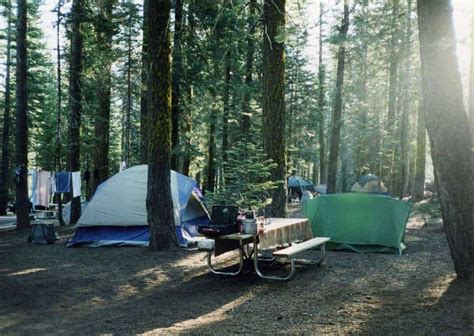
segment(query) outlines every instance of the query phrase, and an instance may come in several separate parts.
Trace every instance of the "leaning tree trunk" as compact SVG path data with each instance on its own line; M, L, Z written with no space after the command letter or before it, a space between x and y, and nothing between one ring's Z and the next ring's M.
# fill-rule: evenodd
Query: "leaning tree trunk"
M92 196L95 192L97 186L107 179L109 174L109 154L110 132L111 93L112 79L111 81L112 71L111 73L113 59L112 56L112 40L114 33L112 22L112 11L115 4L116 0L108 0L100 2L98 18L96 27L98 44L103 47L100 50L99 63L100 69L97 69L98 78L97 82L98 100L98 109L94 124L95 145L93 158L94 176L92 190Z
M474 229L473 220L474 200L472 196L474 192L474 164L471 149L471 135L469 129L467 116L463 103L462 89L459 75L455 49L456 41L451 19L452 11L449 0L418 0L418 15L422 68L422 78L427 130L430 138L431 150L442 209L442 214L451 254L458 278L463 279L473 278L474 272Z
M270 180L279 182L277 188L272 191L272 203L268 207L269 215L273 217L285 217L286 211L286 163L285 118L285 90L284 86L285 78L285 57L284 44L278 41L277 36L280 31L284 29L286 23L285 12L285 0L264 0L263 19L264 26L263 39L263 91L262 95L263 103L263 146L266 154L277 166L271 170Z
M82 100L82 87L81 83L82 71L82 67L83 39L81 29L81 23L84 14L82 0L73 0L71 12L72 17L71 22L71 52L70 70L69 97L70 113L69 117L68 160L67 165L68 171L74 172L80 170L80 136L81 122ZM71 199L71 208L70 223L75 224L79 219L81 211L80 197L76 197Z
M146 10L148 23L148 28L144 37L147 42L149 54L147 63L151 66L147 79L147 111L146 134L149 142L148 163L148 182L146 204L148 222L150 226L150 250L169 249L170 247L177 246L177 242L173 212L173 203L171 195L171 118L171 53L169 24L171 4L169 0L150 1Z
M345 59L345 40L349 26L349 14L348 1L344 0L344 14L339 34L341 40L337 56L337 69L336 88L334 108L331 123L332 123L331 127L332 131L331 135L330 152L328 166L328 170L327 193L336 193L336 187L337 165L339 153L340 133L342 121L341 114L342 116L342 104L343 106L342 98L344 77Z
M26 43L27 23L27 4L26 0L17 0L17 7L16 52L16 126L15 135L16 145L15 152L16 166L20 168L20 177L17 181L16 186L16 205L17 229L29 228L30 222L29 216L30 208L28 196L28 160L27 156L28 150L28 128L27 105L27 47Z
M3 124L2 141L2 160L0 180L0 216L6 215L6 211L9 195L9 177L8 179L10 168L10 119L11 95L10 91L11 79L10 75L11 63L11 39L12 35L11 20L12 22L11 13L11 0L8 0L5 5L7 12L7 26L6 35L7 43L6 47L5 84L5 92Z

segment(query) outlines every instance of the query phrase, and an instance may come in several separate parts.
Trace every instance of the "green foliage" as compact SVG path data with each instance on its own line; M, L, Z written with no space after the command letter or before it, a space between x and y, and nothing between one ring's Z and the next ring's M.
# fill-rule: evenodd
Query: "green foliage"
M252 143L237 142L233 148L228 151L229 158L224 167L226 179L225 184L219 192L209 196L209 204L237 204L241 209L248 210L261 208L271 203L271 198L269 198L269 192L276 187L278 183L282 183L284 181L269 181L270 172L276 165L270 160L266 159L262 150Z
M439 202L440 201L433 198L431 198L427 201L423 201L414 205L411 211L411 214L416 215L421 215L423 219L425 226L427 223L427 219L436 218L437 218L441 217L442 213L441 212L441 207Z

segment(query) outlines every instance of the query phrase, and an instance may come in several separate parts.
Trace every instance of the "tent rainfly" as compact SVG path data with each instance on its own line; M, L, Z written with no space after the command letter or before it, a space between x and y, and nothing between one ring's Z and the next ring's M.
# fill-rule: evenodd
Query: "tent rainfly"
M72 239L67 242L67 246L148 246L149 240L149 229L147 221L146 200L148 172L148 165L139 165L125 170L115 175L100 185L93 198L85 209L77 224ZM197 225L210 223L209 214L199 198L195 180L172 170L171 175L171 187L177 238L181 247L187 247L195 243L198 238Z

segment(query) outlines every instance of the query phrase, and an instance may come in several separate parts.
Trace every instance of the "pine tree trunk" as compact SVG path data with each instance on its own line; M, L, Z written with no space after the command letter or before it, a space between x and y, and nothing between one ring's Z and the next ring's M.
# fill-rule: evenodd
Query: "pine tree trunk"
M27 104L27 44L26 40L27 26L27 4L26 0L17 0L16 57L16 126L15 135L16 145L15 152L16 166L20 168L21 175L19 180L16 184L16 205L17 229L29 228L30 222L29 216L30 206L28 196L28 185L27 181L28 175L28 127Z
M191 109L193 98L193 86L189 84L188 90L186 112L183 119L183 136L185 140L185 152L183 156L183 162L182 173L187 176L189 176L190 167L191 163L191 156L190 152L192 148L191 140L192 124L192 109Z
M70 70L69 97L70 113L69 117L68 160L67 171L75 172L80 170L80 136L81 122L82 100L82 88L81 84L82 78L82 67L83 39L81 29L81 23L84 14L82 0L73 0L71 12L71 32L72 30ZM71 199L71 212L70 223L75 224L79 219L81 211L80 202L80 198L76 197Z
M417 200L421 200L424 196L425 175L426 155L426 135L425 114L423 106L423 98L420 91L420 95L418 103L417 122L417 135L416 158L416 166L415 168L416 172L414 192L414 198Z
M215 159L216 153L216 125L219 114L219 108L216 102L219 99L217 86L210 87L210 95L214 98L215 102L210 106L211 112L209 123L208 160L206 170L206 191L213 193L216 188L216 172L217 172ZM214 46L213 57L214 55L213 64L213 78L217 83L220 79L220 71L221 60L223 56L220 51L220 43L222 40L222 35L224 27L223 20L216 15L216 19L213 36L215 45ZM211 7L213 12L217 13L215 6L218 4L212 2Z
M92 189L94 194L97 187L109 177L109 155L110 133L111 92L111 87L112 83L111 79L112 57L112 40L114 33L112 25L112 11L115 4L116 0L107 0L100 2L98 18L96 27L98 44L102 46L100 53L100 59L99 63L101 68L97 70L98 76L98 109L94 124L95 146L95 150L93 160L94 174L93 185Z
M392 171L394 163L394 145L396 129L395 128L396 124L395 121L397 105L398 85L399 48L399 31L398 27L399 7L399 0L391 0L392 10L392 28L389 61L389 85L388 108L386 126L386 134L384 142L385 155L383 165L383 169L381 178L389 183L389 187L391 190L394 184ZM392 190L390 191L393 195Z
M224 59L225 67L225 78L223 98L223 104L224 106L222 124L222 165L224 168L224 175L225 173L225 165L228 160L229 140L229 128L230 106L230 100L231 62L231 54L229 49L225 55Z
M145 36L149 50L148 62L150 70L147 82L147 124L146 131L149 141L148 183L146 203L148 220L150 227L150 242L149 249L154 250L165 250L177 245L176 232L173 213L173 203L171 195L171 133L172 123L171 106L172 102L171 93L171 53L169 24L171 5L170 0L156 0L149 3L146 12L149 25Z
M183 68L182 62L181 38L182 32L183 0L175 0L175 17L174 40L173 49L172 82L172 132L171 136L172 146L171 169L179 172L179 157L177 153L179 145L179 123L181 110L180 101L180 87Z
M471 13L471 51L470 68L469 89L470 89L469 94L469 116L471 137L472 137L474 142L474 15ZM474 2L472 2L471 8L471 12L474 13Z
M145 165L148 161L148 141L146 132L147 124L146 126L147 116L147 83L150 65L148 63L148 43L145 37L147 34L148 26L148 22L149 16L147 12L149 7L150 0L144 0L143 5L143 34L142 51L141 88L140 111L140 163Z
M183 164L182 173L187 176L189 176L191 161L191 154L192 146L191 137L193 116L192 113L192 108L194 96L194 92L193 85L186 81L187 85L186 88L187 94L186 109L186 113L183 119L183 136L185 140L185 152L183 158ZM195 36L195 30L196 26L195 22L194 13L195 3L192 1L189 5L187 13L187 18L188 26L186 37L187 35L186 43L193 43Z
M131 125L132 103L132 82L131 75L133 63L132 52L132 19L131 2L129 5L128 31L127 42L127 89L126 106L124 120L124 125L123 129L124 133L122 137L124 150L123 160L126 164L126 167L130 167L131 138Z
M272 202L268 209L269 216L276 217L285 217L286 211L286 166L285 115L285 58L284 43L276 42L276 37L285 26L286 22L285 13L285 0L264 0L263 21L264 26L263 37L263 91L262 95L263 103L263 147L268 158L272 159L276 166L271 172L270 180L279 181L278 187L272 193Z
M449 0L432 1L428 0L418 0L418 15L422 68L422 78L427 130L430 138L431 150L442 208L442 214L451 254L458 278L463 279L473 278L474 272L474 227L473 223L474 207L474 161L471 149L472 144L467 115L464 108L461 82L459 76L455 49L456 41L452 21L452 11Z
M60 35L61 19L61 12L62 0L59 0L57 10L57 28L56 32L57 44L57 114L56 137L56 150L55 167L56 171L62 171L61 152L61 123L62 101L62 83L61 60L61 52L60 43L61 39ZM56 200L58 208L58 220L61 226L65 225L63 214L62 196L60 193L56 193L54 196Z
M410 103L411 99L410 92L410 67L411 45L411 14L412 0L407 0L407 9L406 14L407 20L406 27L404 53L405 53L403 79L403 108L401 126L400 148L401 158L400 162L401 166L400 173L400 184L399 197L403 198L407 191L408 181L408 155L410 134L409 116L410 118Z
M319 170L320 174L319 183L324 185L327 181L326 155L325 136L325 90L325 67L323 63L323 5L321 0L320 4L319 27L319 53L318 86L318 108L319 122L318 126L319 150Z
M6 215L6 211L9 198L9 193L10 159L10 128L11 118L10 114L11 100L10 101L11 95L10 89L11 83L10 71L11 67L11 40L12 36L11 21L12 21L11 14L11 0L8 0L5 4L7 12L6 18L7 20L7 26L6 37L7 41L6 50L5 81L5 93L2 137L2 161L0 181L0 216Z
M252 110L250 105L251 95L251 91L253 79L252 77L253 73L253 62L255 51L254 37L255 31L255 25L254 20L256 5L256 0L250 0L249 5L248 29L247 44L246 56L245 73L245 90L243 99L242 110L242 116L240 124L241 131L244 138L248 141L251 127L251 118Z
M208 158L206 179L206 186L205 190L209 192L213 193L215 188L215 178L216 174L215 163L215 153L216 147L215 138L216 126L215 122L218 114L214 106L212 108L209 126Z
M344 0L344 15L339 33L340 38L341 40L337 56L337 69L336 88L334 108L331 123L331 134L330 153L328 165L328 170L327 193L336 193L336 187L337 165L339 153L340 133L342 121L342 113L343 103L342 99L344 78L345 58L345 40L349 26L349 14L348 1Z

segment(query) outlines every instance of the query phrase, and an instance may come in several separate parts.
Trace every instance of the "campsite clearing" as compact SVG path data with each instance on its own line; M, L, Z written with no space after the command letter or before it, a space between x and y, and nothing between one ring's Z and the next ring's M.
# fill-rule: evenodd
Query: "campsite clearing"
M360 254L345 252L327 252L327 263L320 268L299 267L297 276L289 282L266 281L249 272L235 277L224 277L209 273L204 263L205 253L181 250L163 253L152 253L144 248L66 248L62 245L71 232L71 228L59 228L61 241L47 247L26 243L28 232L0 232L0 334L96 334L101 333L130 334L151 332L159 334L172 332L224 334L242 332L254 334L281 332L286 333L391 334L439 334L462 335L474 333L474 294L471 285L456 281L444 233L440 223L432 223L425 227L420 226L422 221L410 220L406 236L407 248L402 256L382 254ZM311 251L308 256L313 256L318 251Z

